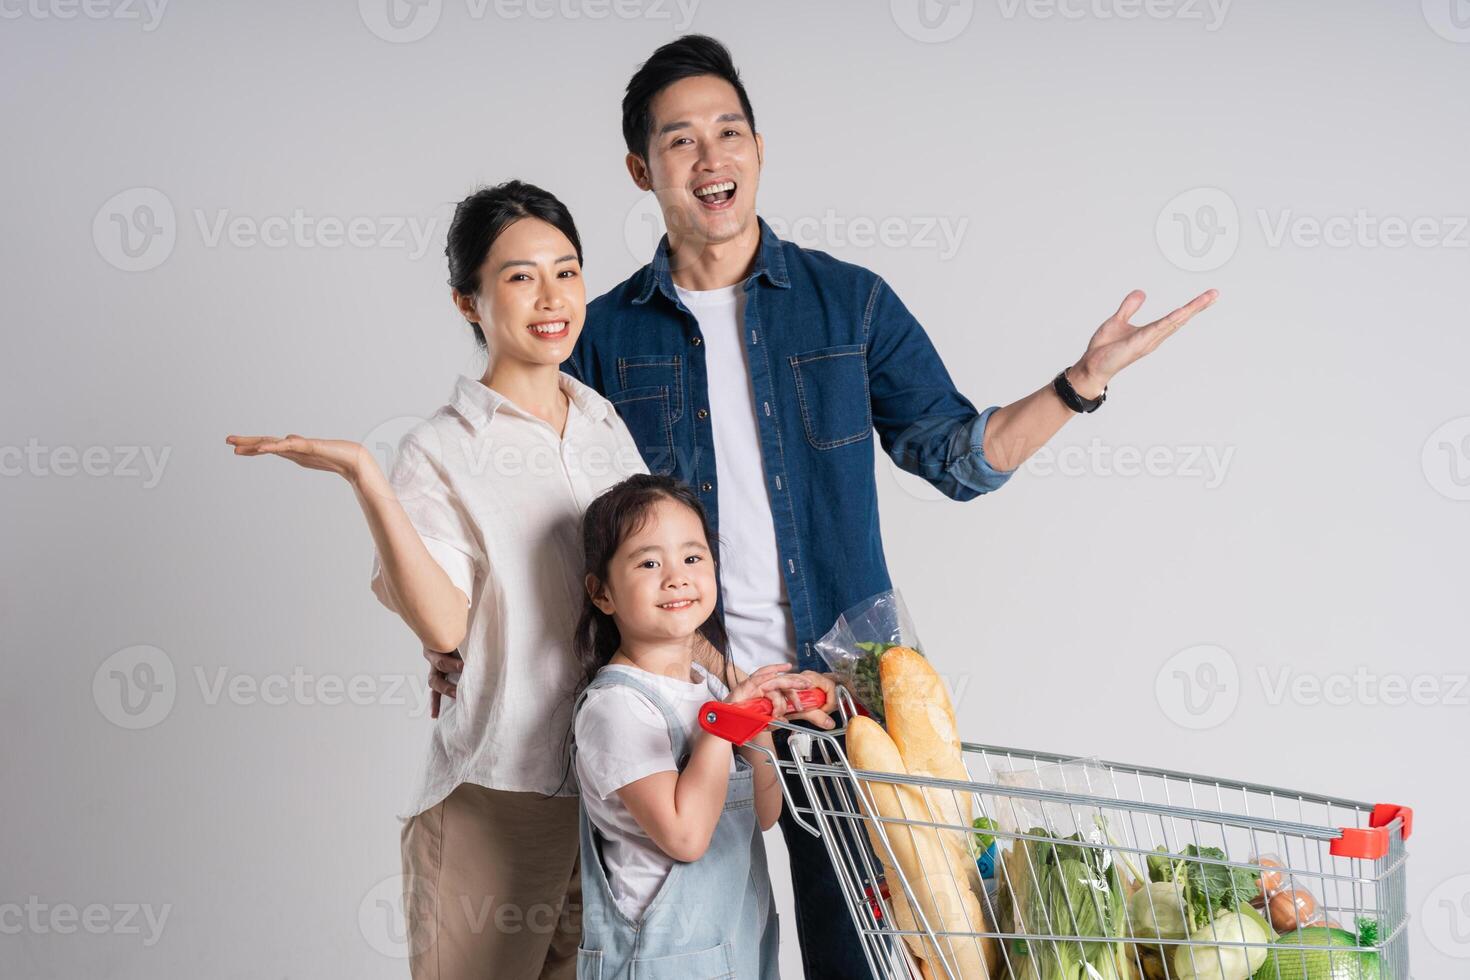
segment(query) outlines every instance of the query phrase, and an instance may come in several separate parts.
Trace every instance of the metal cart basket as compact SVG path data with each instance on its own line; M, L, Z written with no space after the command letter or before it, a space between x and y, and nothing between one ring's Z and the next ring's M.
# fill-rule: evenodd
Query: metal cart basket
M874 976L883 980L978 980L1155 980L1409 980L1404 842L1412 828L1412 810L1156 768L987 745L962 744L969 782L853 769L844 750L844 734L857 709L848 693L839 691L842 726L827 732L773 721L790 732L791 761L766 753L779 770L786 804L798 824L824 841ZM701 713L705 729L740 743L753 734L751 718L735 719L727 706L713 701ZM970 913L955 927L955 895L974 893L982 915ZM904 873L901 855L925 851L931 858L920 875ZM879 794L908 799L901 816L880 816ZM1178 921L1199 904L1207 908L1203 934L1197 918L1182 938ZM964 860L935 861L941 849ZM1284 917L1296 930L1270 929Z

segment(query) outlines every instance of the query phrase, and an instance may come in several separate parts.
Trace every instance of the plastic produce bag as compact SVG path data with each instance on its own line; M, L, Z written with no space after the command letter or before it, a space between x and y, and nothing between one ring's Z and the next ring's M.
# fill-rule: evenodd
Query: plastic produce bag
M894 646L906 646L923 653L913 622L898 590L891 589L872 596L856 604L840 615L831 630L816 642L817 650L830 669L850 691L859 704L882 724L883 720L883 703L877 663L883 652Z

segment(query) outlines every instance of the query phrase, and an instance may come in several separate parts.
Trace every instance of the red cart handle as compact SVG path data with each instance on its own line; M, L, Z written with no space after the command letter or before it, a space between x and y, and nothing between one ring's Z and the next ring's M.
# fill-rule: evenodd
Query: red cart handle
M1381 803L1376 805L1371 813L1368 828L1341 828L1341 837L1330 844L1329 850L1332 855L1374 860L1383 858L1389 851L1389 837L1388 826L1397 819L1401 819L1400 836L1406 840L1410 837L1413 827L1413 810L1409 807Z
M736 703L713 701L706 702L700 710L700 724L705 731L738 745L743 745L769 725L773 719L773 705L770 699L763 697ZM819 688L806 688L794 692L802 711L823 707L826 702L826 692Z

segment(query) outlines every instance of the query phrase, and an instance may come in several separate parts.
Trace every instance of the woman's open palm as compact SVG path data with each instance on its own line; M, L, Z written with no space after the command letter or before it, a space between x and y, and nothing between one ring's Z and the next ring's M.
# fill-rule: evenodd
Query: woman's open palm
M371 455L360 443L348 440L307 438L296 434L291 434L284 437L229 435L225 441L234 447L235 455L242 456L277 455L306 468L333 472L350 480L355 479Z

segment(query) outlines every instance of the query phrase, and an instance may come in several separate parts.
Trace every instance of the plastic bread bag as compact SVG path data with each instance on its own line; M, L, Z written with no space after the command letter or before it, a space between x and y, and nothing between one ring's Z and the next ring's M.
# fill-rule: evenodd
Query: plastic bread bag
M878 670L878 660L887 649L896 646L905 646L923 652L911 617L899 591L891 589L864 599L841 614L834 625L816 644L817 650L829 668L850 691L859 705L878 721L883 722L883 702Z

